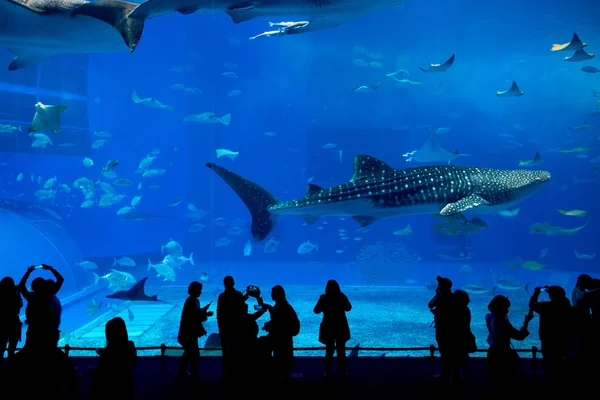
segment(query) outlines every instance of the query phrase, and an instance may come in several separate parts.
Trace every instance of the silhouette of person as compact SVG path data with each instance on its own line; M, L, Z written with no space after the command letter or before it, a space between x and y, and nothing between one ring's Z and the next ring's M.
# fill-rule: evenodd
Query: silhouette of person
M337 372L342 377L346 377L346 342L351 338L350 330L346 315L346 312L351 311L352 306L346 295L342 292L337 281L333 280L329 280L326 285L325 294L322 294L314 308L314 314L323 313L323 317L319 331L319 342L326 346L325 365L325 374L327 378L331 377L331 373L334 351L337 351Z
M190 372L193 377L199 378L199 359L200 355L198 342L198 338L208 334L202 323L215 313L207 311L211 303L204 307L200 307L199 297L202 293L203 286L200 282L194 281L189 284L188 291L189 296L185 301L182 312L178 336L178 342L183 347L184 351L180 359L178 370L178 377L184 377L189 375L186 370L189 364L190 368Z
M107 322L105 326L106 347L97 350L98 357L98 366L95 371L93 381L89 393L89 399L109 399L130 400L135 398L135 382L133 372L137 362L137 352L134 342L129 340L127 328L124 320L119 317L115 317Z
M0 372L3 368L3 360L5 351L7 351L7 363L10 363L14 355L17 344L21 339L21 332L22 324L19 317L20 310L23 305L22 298L18 290L12 277L4 277L0 282Z
M292 306L288 303L284 289L281 285L277 285L272 288L271 297L274 302L273 306L263 303L259 297L259 305L266 308L270 314L270 320L264 324L263 329L269 333L264 337L268 347L272 352L273 356L273 372L275 378L287 381L291 378L291 373L294 367L293 337L297 335L299 331L299 321L296 313Z
M571 301L574 313L576 331L573 340L573 354L575 362L575 367L577 371L575 375L580 377L582 382L587 382L586 378L591 372L592 361L595 357L592 349L598 345L594 336L590 309L593 304L597 303L600 298L600 289L592 289L594 282L592 276L585 274L581 274L578 278L575 286L572 292Z
M547 364L550 372L555 379L561 377L567 358L571 349L571 330L573 327L573 316L570 302L566 297L566 292L561 286L548 286L546 287L536 287L533 294L530 299L529 306L533 311L539 314L539 335L541 343L541 349L543 357ZM538 301L540 294L544 288L550 297L550 301Z
M450 327L451 331L450 336L450 346L452 365L452 375L451 377L453 384L461 381L466 382L468 378L467 362L469 357L469 353L476 351L476 341L471 329L471 313L468 305L470 302L469 294L463 290L456 290L452 296L453 303L452 306L452 318Z
M259 379L264 372L264 358L259 351L258 342L259 327L256 321L268 311L264 307L253 313L248 313L248 305L245 304L246 310L246 314L240 327L239 338L240 359L252 363L252 368L247 368L242 376L246 378L244 383L251 384L255 379Z
M488 377L496 392L508 394L514 386L516 379L517 364L519 357L515 350L512 348L511 339L522 341L529 335L528 329L528 325L534 316L531 310L525 317L522 327L518 330L511 324L508 318L508 314L511 303L507 297L500 295L496 295L490 302L488 306L489 313L485 316L486 325L489 332L487 340L489 347L487 357Z
M451 356L451 334L452 300L452 280L439 276L436 279L438 283L435 296L429 301L428 306L433 314L436 340L440 354L442 366L442 371L440 377L442 383L449 383L451 376L452 363Z
M42 269L50 271L56 277L56 282L50 279L46 280L40 277L36 278L32 281L32 292L27 289L26 284L29 277L36 268L35 266L30 266L22 278L18 286L20 292L27 301L26 313L26 322L28 326L25 346L46 347L56 347L59 339L59 330L61 314L62 310L60 302L56 295L63 285L64 279L60 273L52 267L42 263Z
M26 346L14 355L13 360L9 368L9 384L6 393L20 393L19 397L31 399L76 399L79 383L75 367L67 355L57 347L40 347ZM15 397L10 395L6 398Z
M238 346L240 328L247 313L245 302L248 296L235 289L235 282L233 276L225 276L223 280L224 290L219 296L217 302L217 320L222 351L222 367L224 378L228 379L233 377L236 367L240 360Z

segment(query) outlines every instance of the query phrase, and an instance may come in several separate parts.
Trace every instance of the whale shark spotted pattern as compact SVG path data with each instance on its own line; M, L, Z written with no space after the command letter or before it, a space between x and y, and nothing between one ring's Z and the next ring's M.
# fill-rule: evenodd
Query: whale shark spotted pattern
M395 169L377 158L367 155L357 155L354 161L354 174L351 180L343 184L326 189L309 182L305 197L284 202L278 200L264 188L229 170L212 163L205 164L216 173L238 194L252 215L251 233L257 242L267 238L281 215L300 215L309 225L326 216L351 216L361 227L365 227L380 219L399 215L432 214L451 215L468 211L476 213L494 213L511 207L542 188L550 179L550 173L545 171L513 170L502 170L469 166L437 165L403 169Z

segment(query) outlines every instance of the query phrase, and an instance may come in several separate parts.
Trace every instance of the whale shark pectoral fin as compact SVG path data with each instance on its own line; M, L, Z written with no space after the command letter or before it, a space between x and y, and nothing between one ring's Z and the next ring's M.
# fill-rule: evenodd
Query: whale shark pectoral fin
M259 14L256 10L258 4L254 2L249 3L244 3L230 7L226 11L226 12L235 24L247 21L259 16Z
M475 207L489 205L489 202L484 199L478 195L474 194L457 201L453 203L449 203L440 211L440 215L444 216L448 216L464 212Z
M29 67L36 65L53 55L29 49L15 49L11 48L7 49L16 56L13 60L9 65L8 68L9 71L13 71L24 68Z
M377 221L378 219L374 217L366 216L353 216L352 219L359 223L360 227L364 228Z
M98 0L100 1L89 2L77 7L71 14L74 18L78 15L83 15L100 20L110 25L117 30L132 53L137 46L141 38L144 27L145 19L137 18L131 18L130 15L140 5L132 3L116 0Z

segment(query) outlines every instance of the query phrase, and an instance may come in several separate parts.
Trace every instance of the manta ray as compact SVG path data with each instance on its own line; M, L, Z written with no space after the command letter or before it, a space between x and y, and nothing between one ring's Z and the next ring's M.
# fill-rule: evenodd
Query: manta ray
M282 202L261 186L225 168L210 162L205 165L215 172L237 193L248 209L252 217L251 232L255 242L266 239L282 215L297 215L303 217L306 223L313 224L321 217L332 216L349 216L361 226L365 227L381 219L395 216L421 214L437 214L448 216L466 212L483 213L496 213L514 205L538 191L550 180L551 176L547 171L513 170L502 170L470 166L439 165L402 169L396 169L373 156L362 154L354 158L354 173L349 181L330 188L324 188L309 182L304 197Z
M0 5L0 47L5 47L17 57L9 65L8 69L12 71L35 65L57 54L81 54L104 53L134 50L141 37L144 21L128 18L129 14L139 6L137 4L116 0L103 0L92 2L81 0L1 0Z
M106 296L106 298L110 298L122 300L133 301L141 301L160 302L164 302L158 299L156 295L151 296L145 295L145 282L149 278L145 277L128 290L119 291L112 294Z
M451 152L446 150L439 144L435 130L432 130L426 141L420 149L403 154L403 157L406 157L406 162L414 161L424 163L441 162L445 162L449 163L460 156L468 156L468 154L459 154L458 151Z

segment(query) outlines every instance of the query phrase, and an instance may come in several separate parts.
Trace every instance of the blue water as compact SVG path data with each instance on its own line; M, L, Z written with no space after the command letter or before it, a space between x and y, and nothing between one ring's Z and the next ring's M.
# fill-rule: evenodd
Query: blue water
M163 293L169 285L184 286L204 273L216 294L223 275L234 274L240 288L251 283L266 288L277 283L308 287L317 294L331 277L344 286L369 286L372 294L366 304L372 320L378 319L377 287L381 288L382 303L388 286L413 286L421 289L439 274L453 278L455 289L473 283L492 290L495 278L507 277L523 285L561 284L569 294L578 273L598 274L597 258L577 259L575 252L595 255L600 227L593 217L564 217L556 209L597 211L597 176L591 172L600 160L598 118L589 114L600 106L591 89L600 90L600 75L582 73L582 66L600 66L596 58L571 64L563 60L571 52L549 52L552 43L566 43L576 31L592 53L600 51L600 29L594 19L600 10L598 3L557 1L540 6L515 1L489 5L469 0L451 2L410 0L401 6L364 16L331 29L279 38L247 39L268 29L268 21L288 21L294 18L260 18L236 25L223 13L197 13L189 16L173 15L149 20L136 52L84 56L58 55L38 66L12 72L0 70L0 123L23 127L21 134L0 136L0 196L42 206L58 212L60 220L38 210L36 219L49 220L68 233L58 238L48 231L55 244L39 252L27 244L28 235L19 224L6 227L14 240L0 251L11 257L1 273L19 278L28 265L52 259L67 278L63 297L94 284L93 275L73 263L93 259L98 265L98 276L111 272L113 257L130 256L138 266L119 268L140 279L148 275L148 293ZM407 164L401 154L420 148L432 128L452 128L438 137L443 147L468 154L452 163L512 170L539 151L552 178L542 190L520 203L518 216L508 219L495 214L481 216L489 227L470 235L442 235L434 232L431 214L383 219L363 230L349 218L329 217L307 226L300 217L282 217L269 237L280 243L275 253L264 253L264 242L254 243L249 232L250 215L236 194L203 164L214 161L262 185L281 201L304 196L307 181L327 187L345 183L352 175L353 158L358 154L370 154L399 169L419 164ZM110 159L120 161L114 172L134 183L131 187L113 186L126 199L114 206L80 208L85 196L71 185L79 178L99 179L101 167ZM44 150L33 149L26 132L38 102L69 107L62 117L60 134L47 133L57 144ZM186 264L172 283L147 272L148 258L154 263L161 261L160 245L171 238L181 244L184 256L194 253L195 266ZM120 220L116 212L138 194L143 196L136 211L172 218L137 221ZM570 229L589 222L584 229L571 236L545 236L528 233L530 225L544 222ZM72 188L71 193L59 192L53 200L40 200L33 195L51 176ZM231 125L180 122L185 115L202 113L231 114ZM135 172L140 161L155 149L161 150L151 166L167 170L163 177L145 178ZM70 330L94 321L81 306L65 311L64 324ZM375 334L355 341L385 347L406 345L401 335L383 337ZM172 112L146 107L131 100L132 91L176 108ZM445 73L427 75L417 68L443 62L455 53L456 63ZM517 257L546 265L539 271L501 266ZM509 88L513 79L526 94L519 98L498 98L495 93ZM427 323L408 326L410 336L428 335L424 347L433 340ZM101 149L92 149L93 131L110 131L111 137ZM402 69L410 73L405 78L422 84L398 84L385 74ZM208 213L196 222L185 217L191 205ZM240 153L236 159L216 158L215 150L222 148ZM380 88L370 93L352 93L358 86L381 82ZM307 240L319 247L310 254L298 254L297 248ZM382 68L357 66L356 59L381 62ZM174 83L202 90L193 94L170 88ZM226 234L236 219L244 229L239 235ZM370 321L350 319L351 326L366 336L362 326ZM471 297L484 308L492 292ZM421 306L415 304L411 312L427 313L425 291ZM584 153L558 153L579 146L592 148ZM410 224L413 234L402 236L392 234ZM193 222L206 225L201 232L187 232ZM249 239L253 244L251 256L244 256L242 250ZM8 64L13 56L2 49L0 63ZM301 344L316 345L316 338L307 334ZM221 237L232 241L227 247L214 247ZM311 298L298 293L292 300L311 303ZM590 130L570 131L569 127L591 124ZM377 256L363 261L367 245ZM94 167L83 167L84 156L94 160ZM439 253L461 258L454 261L443 260ZM226 71L236 72L238 79L222 76ZM169 206L177 197L186 199L180 205ZM218 217L227 219L224 227L214 222ZM150 338L158 344L163 338L156 333ZM231 90L243 91L240 96L227 96ZM399 309L396 314L399 321L407 317ZM484 332L477 339L484 346ZM237 64L231 71L224 64Z

